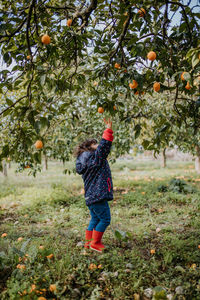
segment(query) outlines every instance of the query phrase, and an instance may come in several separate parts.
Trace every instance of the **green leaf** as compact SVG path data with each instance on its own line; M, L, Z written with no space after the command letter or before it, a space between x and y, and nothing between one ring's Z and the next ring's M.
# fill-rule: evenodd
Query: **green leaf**
M6 110L3 114L4 117L8 115L9 115L12 110L13 109L10 109Z
M27 115L28 120L33 127L35 124L34 113L32 110L28 115L28 117Z
M31 239L30 237L29 239L24 242L21 247L20 251L24 253L26 252L27 246Z
M40 120L40 133L43 134L49 126L50 124L48 119L44 117L41 117Z
M9 152L9 145L4 145L2 149L1 157L3 158L8 156Z
M185 273L186 271L183 267L179 266L176 266L175 268L176 270L182 272L180 273Z
M7 64L10 58L8 53L5 53L3 56L3 59Z
M195 68L195 66L199 63L199 59L197 55L194 55L192 58L192 67ZM185 77L184 76L184 78L185 78Z
M187 72L184 74L183 75L184 79L187 81L189 81L191 78L190 74Z
M120 230L116 230L114 231L115 237L119 240L123 239L122 238L122 236L120 232L118 231Z
M9 98L6 98L6 102L9 106L13 105L12 99L11 101Z
M40 78L40 83L42 87L45 83L46 79L46 74L42 75Z
M40 132L40 121L37 121L34 123L34 127L37 134L41 133Z
M137 139L139 137L141 129L141 126L138 124L137 124L134 129L135 131L135 139Z
M38 163L41 164L41 151L37 151L39 152L34 153L33 158L34 156L34 160Z
M143 148L146 150L147 149L150 142L148 140L144 140L142 143Z
M12 248L12 249L14 253L18 254L21 258L22 257L25 255L25 252L23 252L15 247Z

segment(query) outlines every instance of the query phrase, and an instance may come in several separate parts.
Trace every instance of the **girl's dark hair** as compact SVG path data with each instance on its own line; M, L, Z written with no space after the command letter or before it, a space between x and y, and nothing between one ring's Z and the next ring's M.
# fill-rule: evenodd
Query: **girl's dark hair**
M97 140L95 139L88 139L86 140L75 148L74 152L74 156L77 157L81 154L86 151L94 151L94 149L90 146L93 144L97 144Z

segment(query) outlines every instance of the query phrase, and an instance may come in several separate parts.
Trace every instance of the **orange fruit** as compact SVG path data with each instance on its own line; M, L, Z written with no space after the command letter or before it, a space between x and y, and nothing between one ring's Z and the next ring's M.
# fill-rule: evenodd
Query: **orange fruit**
M103 107L99 107L98 109L98 113L103 113L104 112L104 108Z
M32 284L31 287L30 293L31 293L36 289L36 285L34 284Z
M98 85L98 82L96 81L94 81L93 85L96 86Z
M154 91L158 92L160 89L160 83L159 82L155 82L153 86Z
M7 233L4 233L0 236L2 237L6 237L7 235Z
M183 81L187 79L184 78L184 74L188 73L186 72L182 72L181 76L181 80L183 80Z
M151 249L150 252L151 254L155 254L155 249Z
M37 140L35 144L35 148L38 149L42 149L43 147L43 142L41 140Z
M96 264L91 263L89 267L90 270L96 269L97 268Z
M115 105L113 106L113 110L116 110L117 109Z
M133 80L132 82L133 86L133 90L134 89L138 87L138 84L136 80Z
M72 19L68 19L67 21L67 25L69 28L72 24Z
M138 95L139 95L139 91L137 91L133 94Z
M38 297L38 300L48 300L44 297Z
M147 58L152 61L154 61L156 58L156 53L154 51L150 51L147 55Z
M27 55L27 60L30 60L31 57L29 56L31 55Z
M31 167L29 166L31 165L26 165L25 167L26 169Z
M185 87L187 90L191 89L191 87L188 81L187 84Z
M51 254L45 257L49 258L47 259L52 259L54 256L54 254Z
M143 8L142 8L138 10L139 17L144 17L145 13L146 15L146 10Z
M23 240L23 237L20 237L16 240L21 241Z
M192 269L196 269L197 266L194 262L191 266Z
M26 269L26 266L22 264L23 265L19 264L18 264L16 268L21 269Z
M200 249L200 245L198 245L199 250Z
M52 284L49 286L49 290L52 292L56 291L56 284Z
M102 267L101 263L99 266L98 264L98 268L101 269Z
M114 66L116 69L120 69L121 68L120 64L117 63L116 62Z
M50 44L51 40L49 36L50 35L44 34L46 35L43 35L41 39L42 43L46 45L49 44Z
M34 284L32 284L31 287L30 293L36 289L36 285Z

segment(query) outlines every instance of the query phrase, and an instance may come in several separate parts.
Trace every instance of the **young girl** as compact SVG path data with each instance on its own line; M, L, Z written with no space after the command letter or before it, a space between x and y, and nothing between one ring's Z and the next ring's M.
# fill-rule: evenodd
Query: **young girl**
M84 246L86 248L90 248L97 251L101 252L104 248L104 246L101 242L102 237L107 227L109 226L111 218L109 205L108 202L113 199L113 187L111 173L107 158L111 148L113 139L112 123L109 118L109 121L103 120L107 124L107 128L104 132L101 140L98 145L96 139L87 140L77 147L76 156L77 156L76 165L76 170L78 174L81 174L84 182L85 196L86 204L90 210L91 218L89 225L85 233L86 242Z

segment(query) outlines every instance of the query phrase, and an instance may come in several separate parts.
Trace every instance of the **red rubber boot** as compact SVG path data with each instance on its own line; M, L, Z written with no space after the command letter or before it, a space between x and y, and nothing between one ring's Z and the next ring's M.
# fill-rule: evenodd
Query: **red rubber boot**
M102 237L104 233L105 232L101 232L94 230L93 229L92 240L92 241L90 245L90 248L96 251L101 252L102 252L102 251L105 247L101 242Z
M90 248L90 245L92 238L93 231L86 230L85 233L85 237L86 243L84 244L84 248L90 249L88 248Z

